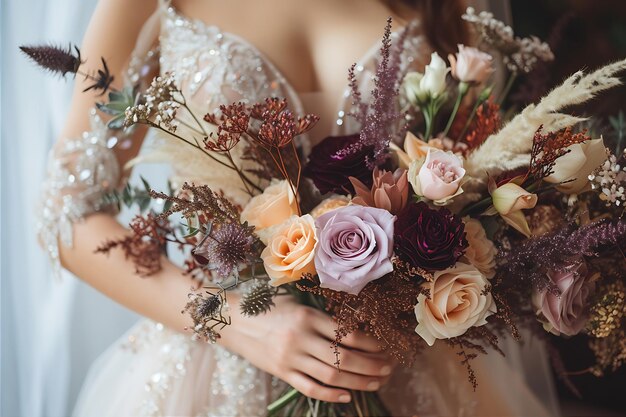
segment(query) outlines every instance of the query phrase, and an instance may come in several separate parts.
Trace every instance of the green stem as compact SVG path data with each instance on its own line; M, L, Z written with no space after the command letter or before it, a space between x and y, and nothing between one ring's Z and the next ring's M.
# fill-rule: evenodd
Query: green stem
M513 72L512 72L509 77L507 81L507 83L504 89L501 93L498 99L497 103L500 105L504 102L508 95L517 77L517 73Z
M432 133L434 121L434 116L433 112L432 99L426 107L425 111L423 111L424 115L424 118L426 126L424 137L424 142L428 142Z
M452 113L448 121L442 136L446 137L455 119L461 103L463 99L467 93L469 89L469 84L465 82L460 82L458 88L458 92L457 99L454 106Z
M469 117L465 124L463 129L459 135L456 140L456 142L458 142L463 138L467 131L472 121L476 114L478 109L478 108L484 103L479 100L475 104Z
M299 391L293 388L283 396L272 403L267 407L268 417L274 416L279 411L300 395L303 395Z

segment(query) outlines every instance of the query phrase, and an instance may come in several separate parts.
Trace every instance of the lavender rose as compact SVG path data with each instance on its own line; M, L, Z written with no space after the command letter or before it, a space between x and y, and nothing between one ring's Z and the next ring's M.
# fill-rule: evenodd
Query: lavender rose
M349 178L353 177L359 180L367 186L372 186L372 171L367 167L366 159L374 154L371 146L356 150L351 149L360 139L359 133L351 136L333 137L328 137L313 148L309 157L309 161L304 170L303 175L313 180L314 184L323 195L330 192L344 195L353 194L354 188Z
M315 265L322 287L345 292L356 295L370 282L382 277L393 270L391 259L393 247L393 234L395 217L386 210L355 205L338 208L319 217L316 221L318 240L318 246L315 258Z
M560 294L554 294L547 288L533 294L533 304L537 310L537 314L544 323L544 328L557 336L561 334L572 336L580 332L587 322L588 299L595 287L595 275L589 272L585 262L581 260L562 271L550 271L547 275L560 292Z

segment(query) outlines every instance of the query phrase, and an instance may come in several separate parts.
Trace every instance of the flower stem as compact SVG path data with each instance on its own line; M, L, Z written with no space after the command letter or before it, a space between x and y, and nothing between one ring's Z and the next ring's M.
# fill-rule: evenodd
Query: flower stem
M443 133L443 136L446 137L455 119L461 103L463 99L467 93L469 89L469 84L465 82L460 82L458 86L458 92L457 99L454 106L453 110Z
M299 391L293 388L281 397L272 403L267 407L268 417L276 416L274 415L279 411L287 405L292 401L298 398L298 396L303 395Z
M517 77L517 73L516 72L512 72L509 77L505 86L505 87L499 96L497 102L500 106L504 102L508 95Z

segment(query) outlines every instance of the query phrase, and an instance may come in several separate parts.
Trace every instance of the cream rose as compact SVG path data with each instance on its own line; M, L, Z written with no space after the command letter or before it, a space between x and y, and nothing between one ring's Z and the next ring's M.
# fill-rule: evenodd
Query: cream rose
M459 336L465 333L469 328L483 325L487 323L486 318L495 313L497 310L491 293L483 294L489 280L477 269L469 264L457 263L454 267L441 271L437 271L434 275L433 281L424 283L423 287L430 291L430 299L421 293L418 297L415 312L418 324L415 330L431 347L437 339L445 339Z
M464 255L471 265L475 266L486 278L490 279L494 277L496 262L495 258L497 251L492 241L487 238L485 231L479 220L467 217L464 219L466 238L469 243Z
M429 149L425 161L413 161L409 167L408 176L410 182L416 194L427 198L438 204L443 204L449 199L462 193L461 183L465 174L462 160L451 152Z
M566 194L576 194L585 191L589 183L588 176L607 159L603 138L597 139L571 145L567 148L569 152L562 156L556 159L552 174L544 179L551 183L564 183L557 186L558 190Z
M492 197L493 207L484 213L490 215L499 213L503 220L508 224L526 236L530 238L531 232L522 209L534 208L538 200L538 196L528 192L518 185L513 182L505 183L498 188L492 178L489 181L489 191Z
M305 215L301 217L293 216L281 224L272 228L272 233L265 248L261 254L265 269L270 279L270 285L277 286L298 280L306 273L315 274L314 256L317 244L316 231L313 216Z
M241 214L241 222L246 221L251 225L255 226L257 231L282 223L291 216L297 213L297 203L289 185L286 180L274 182L263 191L263 193L252 198L250 200L244 208Z

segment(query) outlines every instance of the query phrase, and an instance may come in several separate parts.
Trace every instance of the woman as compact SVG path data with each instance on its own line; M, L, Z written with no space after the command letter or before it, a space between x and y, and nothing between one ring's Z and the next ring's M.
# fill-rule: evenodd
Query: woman
M61 138L54 148L50 178L45 187L45 206L42 237L54 260L111 298L147 317L98 360L84 388L75 411L77 416L173 415L247 416L264 414L265 405L283 388L282 380L311 397L332 402L350 402L349 390L380 390L394 415L548 415L540 403L531 395L520 376L512 373L493 354L478 367L496 363L507 383L506 391L497 386L500 381L479 370L480 389L474 394L466 380L465 370L453 353L437 349L422 356L415 369L394 371L394 363L378 348L375 339L357 332L346 338L341 347L342 373L333 367L335 359L330 346L335 327L330 317L285 298L268 314L248 319L237 312L237 292L230 294L232 325L224 329L217 346L193 342L184 331L192 322L180 313L192 283L175 264L164 259L162 271L147 279L138 279L131 264L119 252L107 257L92 252L105 238L125 234L125 229L98 204L103 193L120 180L120 168L137 154L144 131L136 131L132 146L109 149L104 131L91 126L87 114L98 98L82 91L86 85L77 79L71 110ZM374 0L299 0L231 1L183 0L170 3L147 1L132 8L123 0L102 0L98 5L80 50L88 65L96 65L100 56L105 57L112 73L121 74L132 53L130 77L140 76L141 67L137 65L156 42L160 49L160 72L173 71L191 105L206 111L237 100L259 101L270 96L285 96L296 113L313 112L323 119L309 137L313 141L329 134L351 133L359 127L343 117L350 107L344 94L347 67L362 55L357 68L361 89L367 93L383 24L390 14L396 25L409 31L402 64L422 70L432 47L444 55L468 40L459 19L463 6L460 1L385 2ZM210 177L193 170L175 173L182 179L197 179L219 188L228 183L228 174L205 168ZM234 200L242 197L226 186L223 191ZM514 402L511 393L524 401Z

